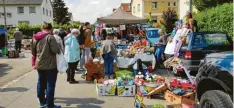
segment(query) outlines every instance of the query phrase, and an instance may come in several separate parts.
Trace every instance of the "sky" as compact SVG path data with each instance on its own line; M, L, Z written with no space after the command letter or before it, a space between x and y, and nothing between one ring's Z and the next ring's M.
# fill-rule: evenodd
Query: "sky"
M121 3L130 3L130 0L64 0L69 9L69 12L72 12L73 16L73 20L75 21L88 22L92 23L96 22L97 18L103 16L105 16L111 13L112 13L113 8L117 8L119 7Z

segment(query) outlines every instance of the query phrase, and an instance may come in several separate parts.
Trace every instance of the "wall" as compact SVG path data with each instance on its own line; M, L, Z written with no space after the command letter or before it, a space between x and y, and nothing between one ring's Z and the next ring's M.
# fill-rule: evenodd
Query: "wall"
M143 0L132 0L131 8L132 14L133 15L139 17L141 17L142 19L143 15ZM138 4L140 4L140 11L138 11ZM135 14L134 12L134 8L133 8L135 5Z
M163 11L169 9L167 8L171 8L176 10L176 11L178 15L178 6L179 2L178 1L180 0L144 0L144 18L148 18L149 17L149 13L151 12L151 16L157 16L157 21L158 23L161 19L161 18ZM157 2L157 8L152 8L152 2ZM171 6L170 7L168 6L168 2L171 2ZM174 2L176 2L176 6L173 5Z
M42 17L41 15L42 21L42 22L51 23L53 22L53 10L51 2L51 0L43 0L41 7ZM43 13L43 8L45 8L45 16ZM46 14L46 10L48 10L48 17ZM51 17L49 14L50 10L51 12Z
M191 0L180 0L179 3L179 19L183 19L183 18L189 10L189 1Z
M18 23L18 21L29 21L29 23L33 25L38 24L42 23L41 22L41 10L39 5L16 5L18 6L11 5L7 5L6 8L6 13L11 13L12 15L12 17L11 18L7 17L7 25L9 25L16 26ZM24 13L22 14L18 14L18 10L17 7L19 6L23 6L24 8ZM29 7L32 6L36 6L36 13L29 13ZM1 15L0 20L0 25L4 25L4 16ZM3 8L2 4L1 6L0 4L0 13L4 13Z

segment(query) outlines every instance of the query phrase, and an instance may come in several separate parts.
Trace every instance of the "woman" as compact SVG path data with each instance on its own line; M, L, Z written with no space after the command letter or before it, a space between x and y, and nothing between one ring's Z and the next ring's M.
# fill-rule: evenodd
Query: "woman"
M104 60L104 67L105 75L105 79L113 79L114 70L113 68L114 60L117 60L117 50L115 45L113 41L113 36L111 35L109 35L107 36L105 41L103 41L103 44L101 49L101 53Z
M194 20L191 12L188 12L186 16L186 26L187 28L192 30L193 32L197 32L197 24L195 20Z
M64 49L63 42L60 36L59 35L60 30L58 29L54 29L53 32L55 38L58 44L60 49L64 52Z
M164 53L165 47L167 43L165 42L167 41L165 37L166 36L164 31L163 30L159 30L158 32L160 36L159 38L159 42L157 43L156 44L156 49L155 54L157 66L160 67L160 64L162 64L162 54Z
M67 71L67 81L71 84L75 84L80 82L76 81L75 82L74 76L75 78L75 70L77 69L77 65L80 59L80 48L79 44L77 40L77 38L80 33L78 29L72 29L71 33L64 38L65 47L65 51L64 55L66 60L68 63L69 67Z
M58 106L54 105L54 100L55 88L57 77L57 73L58 73L57 69L56 60L56 54L60 53L60 49L58 43L57 43L55 38L51 35L52 31L52 25L50 24L43 24L41 28L42 31L33 36L32 48L33 62L34 64L32 64L35 70L36 68L38 72L37 95L38 99L39 97L40 107L43 108L41 107L54 108L61 108L61 106ZM38 58L36 62L35 64L35 62L36 58ZM46 95L45 93L46 90Z

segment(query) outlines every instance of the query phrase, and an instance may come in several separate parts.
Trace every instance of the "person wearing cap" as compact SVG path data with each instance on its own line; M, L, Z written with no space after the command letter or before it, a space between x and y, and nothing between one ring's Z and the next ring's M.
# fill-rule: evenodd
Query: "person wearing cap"
M23 38L23 34L20 30L19 32L19 28L16 28L16 30L14 34L15 42L15 49L17 52L18 50L20 54L21 52L21 43Z

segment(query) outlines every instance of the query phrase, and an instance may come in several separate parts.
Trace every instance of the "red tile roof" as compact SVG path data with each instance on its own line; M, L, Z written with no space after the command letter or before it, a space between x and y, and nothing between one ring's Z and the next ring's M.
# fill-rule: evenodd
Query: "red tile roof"
M121 6L123 9L124 10L127 12L130 12L131 11L130 7L130 3L121 3Z

